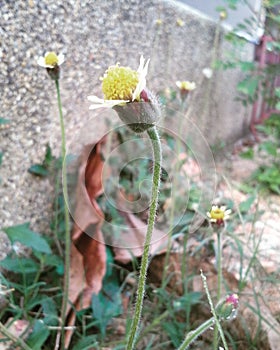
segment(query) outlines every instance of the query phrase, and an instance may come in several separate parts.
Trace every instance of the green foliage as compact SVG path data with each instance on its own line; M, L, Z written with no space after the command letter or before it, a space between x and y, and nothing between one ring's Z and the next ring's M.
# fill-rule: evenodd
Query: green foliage
M0 266L6 270L15 273L23 273L21 274L36 273L39 269L39 264L32 259L28 258L20 258L16 259L12 256L8 256L3 260L0 261Z
M82 338L74 345L73 350L91 350L93 347L97 349L98 342L96 340L97 336L95 335L89 335L91 336L86 336Z
M41 177L45 177L49 175L49 171L53 161L55 160L54 155L53 157L51 149L49 145L50 144L47 144L46 149L45 156L42 164L35 164L31 166L28 170L31 174L36 175Z
M247 96L250 100L251 101L253 100L256 94L258 86L260 79L261 78L253 76L245 79L239 83L238 83L237 87L237 91L241 92L242 93Z
M41 320L35 320L33 326L32 332L28 338L27 343L32 350L41 350L45 342L51 333L45 323Z
M256 198L256 197L257 196L253 195L251 196L250 196L244 201L240 203L239 208L239 209L242 214L246 214L249 210L253 204Z
M280 75L279 65L275 64L267 64L261 69L258 64L251 62L245 62L235 54L235 50L242 44L243 40L239 38L236 34L239 30L250 34L252 28L256 28L256 23L254 18L248 18L238 25L227 37L234 47L233 52L226 61L218 63L220 68L239 68L245 75L244 79L237 84L237 92L239 92L238 100L242 102L244 106L251 105L261 97L267 108L273 110L280 110L280 88L273 85L275 78ZM279 153L280 141L280 113L273 112L263 125L258 125L257 129L265 134L268 139L260 143L258 151L261 152L261 156L263 160L263 164L253 173L252 178L260 186L278 194L280 193L279 180L280 170L279 172L280 162ZM279 0L267 1L263 4L266 8L266 35L272 36L273 40L267 43L267 52L271 53L279 53L280 45L279 38L280 26L279 15L274 11L274 7L280 4ZM248 159L253 159L254 155L254 149L250 148L239 156ZM233 8L237 5L239 1L227 1L229 8Z
M254 179L258 181L264 188L268 188L269 190L278 194L280 194L280 163L278 164L273 164L269 166L260 166L252 175L252 179Z
M106 250L107 261L106 262L106 274L103 280L102 290L100 291L98 295L94 294L92 296L92 308L93 316L96 321L96 325L97 325L101 332L102 337L105 337L106 328L111 319L121 314L122 312L122 303L120 287L116 268L113 267L114 259L110 249L108 247Z
M16 242L19 242L27 247L34 249L35 251L44 253L49 254L51 253L51 249L49 245L45 239L40 235L38 233L34 232L29 229L29 225L30 224L26 223L21 225L5 228L2 230L6 233L12 244Z
M253 148L249 148L245 151L240 153L239 156L244 159L253 159L254 157L254 152Z

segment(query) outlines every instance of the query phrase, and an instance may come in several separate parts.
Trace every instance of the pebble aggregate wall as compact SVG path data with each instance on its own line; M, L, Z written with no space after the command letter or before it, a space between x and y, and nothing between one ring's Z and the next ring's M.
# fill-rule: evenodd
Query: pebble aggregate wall
M64 53L67 61L62 65L61 91L69 145L84 126L89 124L91 113L88 109L89 104L86 97L92 94L101 95L99 78L107 67L117 62L137 69L140 54L151 58L148 84L155 92L166 87L175 88L175 80L189 80L197 82L197 89L193 94L191 119L198 125L210 144L222 140L234 142L248 131L249 114L235 101L235 86L240 77L235 71L217 72L213 76L209 93L210 103L205 107L205 95L208 83L202 74L202 69L210 66L216 26L214 22L192 11L187 7L174 1L138 0L127 1L89 0L18 0L14 1L2 0L0 8L0 88L1 117L11 119L10 127L0 131L1 142L0 149L3 153L3 162L0 170L1 226L6 226L30 222L32 229L47 233L52 210L53 186L46 180L32 176L27 171L32 164L41 162L44 156L46 143L50 143L56 155L60 152L60 132L54 85L44 70L36 64L36 58L49 50ZM96 132L103 122L97 118L96 125L88 125L88 134L82 137L90 139L90 132ZM221 37L219 43L219 52L226 52L229 48ZM249 59L252 57L252 48L249 44L247 50L242 54ZM161 19L162 23L157 25L156 19Z

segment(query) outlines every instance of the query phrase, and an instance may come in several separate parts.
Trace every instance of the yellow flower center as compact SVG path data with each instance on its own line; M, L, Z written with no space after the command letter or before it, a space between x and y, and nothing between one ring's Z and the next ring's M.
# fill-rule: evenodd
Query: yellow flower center
M46 65L55 66L58 64L58 56L54 53L56 52L49 52L45 57L45 63Z
M139 76L138 72L133 70L128 67L120 67L117 65L115 66L109 67L105 74L103 78L101 78L102 82L102 89L104 96L105 100L127 100L132 101L132 96L135 89L139 81Z
M225 213L224 211L218 208L216 209L213 210L213 208L210 212L211 219L219 220L220 219L224 219Z

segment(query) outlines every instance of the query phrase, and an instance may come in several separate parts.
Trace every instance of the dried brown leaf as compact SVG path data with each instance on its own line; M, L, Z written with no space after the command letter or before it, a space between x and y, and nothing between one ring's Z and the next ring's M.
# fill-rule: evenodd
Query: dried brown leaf
M74 307L73 311L69 305L67 312L68 316L68 326L73 326L75 323L75 317L76 311L89 307L91 303L91 297L93 293L98 294L102 287L102 281L106 271L106 251L101 230L104 216L95 199L103 192L102 181L103 159L101 153L101 147L105 140L101 140L94 147L90 146L85 147L82 157L78 177L76 195L76 208L74 217L75 221L72 232L72 236L70 277L69 300ZM69 348L73 330L66 331L65 348Z

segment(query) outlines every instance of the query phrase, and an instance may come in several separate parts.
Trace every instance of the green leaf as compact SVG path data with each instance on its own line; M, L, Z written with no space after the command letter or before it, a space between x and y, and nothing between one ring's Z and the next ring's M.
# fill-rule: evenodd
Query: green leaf
M233 10L236 10L237 9L237 5L239 0L225 0L227 3L229 8Z
M247 148L249 149L245 151L240 153L239 156L244 159L253 159L254 157L254 152L253 148Z
M33 350L40 350L43 348L42 347L49 336L50 334L50 332L46 325L45 325L43 321L39 320L36 320L34 323L33 331L32 332L28 338L27 341L27 345Z
M51 254L51 250L49 245L45 239L37 233L30 230L28 225L30 224L26 223L24 224L10 227L6 228L3 229L5 233L6 233L12 244L16 242L20 242L20 243L37 251L48 254Z
M3 154L4 153L0 152L0 165L2 165Z
M273 156L276 156L277 154L277 144L276 146L275 142L271 141L266 141L262 143L259 148L262 150L263 150L269 154Z
M244 201L240 203L239 208L240 212L243 213L247 213L251 207L255 200L255 196L253 196L255 195L251 196Z
M57 326L58 322L58 315L57 308L56 304L52 298L48 297L46 297L41 301L42 309L43 307L44 319L44 323L50 326Z
M49 168L54 160L55 160L55 158L52 154L51 148L50 147L48 143L46 146L46 150L44 159L42 164L35 164L31 166L28 170L28 172L32 174L37 176L46 177L49 173ZM60 165L59 168L61 167L61 161L58 161Z
M242 71L245 72L251 71L255 69L255 64L254 62L246 61L243 61L239 62L239 65Z
M54 160L54 156L52 155L52 151L50 146L48 143L46 147L45 157L43 163L44 166L46 167L50 166L53 160Z
M32 174L37 176L46 177L48 175L48 171L46 167L43 165L39 164L35 164L31 166L28 170L28 172Z
M101 291L98 295L93 294L92 299L92 304L93 316L95 319L103 337L105 336L106 329L107 325L112 318L118 316L122 311L122 302L117 272L115 268L113 268L113 257L110 249L107 249L107 253L106 274L103 280L103 287Z
M257 77L249 77L240 82L237 86L237 90L242 93L249 96L249 97L253 98L255 94L258 87L259 79L261 78Z
M34 255L42 262L44 266L51 267L55 267L56 269L57 274L62 275L63 275L64 271L64 262L59 256L51 254L49 255L44 254L40 252L34 252Z
M163 329L167 334L171 340L175 348L178 348L180 345L182 341L182 336L185 329L185 325L183 323L173 322L163 322L161 325Z
M98 337L95 335L90 335L85 337L84 337L77 342L73 348L73 350L89 350L93 348L93 347L98 345L98 343L96 339Z
M39 264L37 264L34 260L27 258L16 258L8 256L3 260L0 261L0 266L7 270L12 272L15 273L23 273L21 274L35 273L40 269Z
M280 194L280 185L272 183L269 187L271 191L276 193L279 194Z

